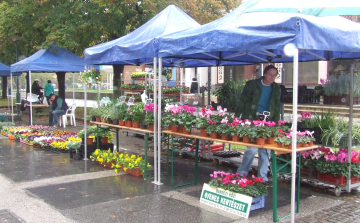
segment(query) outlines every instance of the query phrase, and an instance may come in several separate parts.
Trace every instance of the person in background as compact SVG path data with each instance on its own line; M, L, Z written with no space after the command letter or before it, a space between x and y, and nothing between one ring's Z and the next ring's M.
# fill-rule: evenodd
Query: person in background
M190 93L198 93L198 83L196 78L194 78L193 77L192 82L190 90Z
M31 87L31 93L34 94L38 95L38 100L39 98L40 103L42 103L43 96L43 92L42 94L41 89L45 89L43 87L39 85L39 80L37 79L35 79Z
M48 83L45 85L44 90L44 94L47 100L47 103L50 105L49 101L50 97L51 94L55 94L54 88L51 82L51 80L48 80Z
M52 126L57 127L58 123L58 117L66 114L66 110L69 108L65 100L54 94L51 94L50 97L49 101L51 109L49 113L49 126Z
M239 109L235 112L235 116L239 117L242 113L241 120L259 120L259 114L263 114L264 111L269 111L270 113L269 121L279 122L280 116L280 103L281 91L279 85L274 82L278 72L276 68L272 65L268 65L264 70L262 78L248 81L245 86L242 94L240 98ZM267 175L269 158L269 150L252 147L248 147L244 154L241 166L237 170L240 176L247 175L252 165L257 150L259 154L258 177L263 178L263 184L269 185L269 183Z

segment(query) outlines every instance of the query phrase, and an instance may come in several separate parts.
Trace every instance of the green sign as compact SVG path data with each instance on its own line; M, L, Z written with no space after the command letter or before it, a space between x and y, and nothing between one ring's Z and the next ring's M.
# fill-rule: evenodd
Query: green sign
M204 184L200 200L201 203L204 203L216 208L238 215L245 218L248 218L252 201L252 197L246 196L241 194L235 193L218 188L211 188L208 184Z

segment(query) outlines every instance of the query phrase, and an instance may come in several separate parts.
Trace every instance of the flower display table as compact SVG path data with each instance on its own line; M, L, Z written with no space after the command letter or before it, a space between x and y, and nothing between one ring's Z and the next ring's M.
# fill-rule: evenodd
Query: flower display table
M253 147L271 150L272 171L274 176L277 176L278 171L277 166L277 155L289 153L291 150L284 148L277 148L277 144L272 144L256 145L255 143L251 143L237 142L218 139L213 139L209 137L203 137L199 134L194 134L189 135L180 133L175 133L170 130L164 130L161 132L169 135L173 139L174 136L178 136L189 137L196 139L195 154L195 162L194 181L190 183L175 186L173 182L174 182L173 160L173 153L172 151L171 159L172 165L171 172L171 176L172 188L176 187L194 184L197 184L198 160L199 140L203 140L214 141L221 143L227 143L236 145L240 145ZM277 213L277 180L273 180L272 184L273 186L273 221L275 222L279 221ZM306 151L319 147L316 145L312 146L295 148L298 154L302 151ZM301 190L297 190L296 194L297 198L297 212L299 211L300 191ZM296 165L298 166L297 174L300 179L300 165ZM298 155L297 162L300 164L301 156ZM300 180L297 183L297 188L300 188ZM289 161L284 165L291 165L291 161Z
M148 129L144 129L129 127L117 125L115 125L107 123L97 122L92 121L89 123L97 125L98 129L100 124L100 126L109 126L110 128L114 128L116 131L116 148L119 148L119 139L118 134L119 130L126 131L136 132L137 133L144 134L145 138L144 152L145 156L144 158L147 164L147 160L148 142L149 134L153 133L154 132ZM88 148L88 152L87 150L88 158L92 152L94 152L96 148L100 148L99 147L98 141L97 144L94 148L95 148L94 151L90 152L89 151L89 145ZM146 179L147 177L147 167L146 167L143 174L143 178Z

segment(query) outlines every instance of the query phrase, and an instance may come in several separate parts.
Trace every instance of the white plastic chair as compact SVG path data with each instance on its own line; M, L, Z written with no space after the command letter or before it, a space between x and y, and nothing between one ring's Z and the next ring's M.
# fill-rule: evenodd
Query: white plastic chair
M65 115L64 115L65 117L66 123L69 117L70 119L70 125L72 125L76 126L75 115L76 104L72 104L74 105L70 106Z
M71 105L68 109L67 109L65 114L60 117L59 116L59 120L58 122L60 127L61 125L62 124L65 129L67 124L69 123L67 121L69 117L70 119L70 125L72 125L76 126L75 115L76 104Z

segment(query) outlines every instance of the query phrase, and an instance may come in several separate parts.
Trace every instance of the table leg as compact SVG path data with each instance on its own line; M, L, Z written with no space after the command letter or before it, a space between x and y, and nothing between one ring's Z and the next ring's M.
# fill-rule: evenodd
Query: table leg
M147 178L147 170L148 158L147 154L148 150L148 139L149 133L145 133L145 152L144 150L145 154L145 167L143 177L145 181Z
M173 134L171 137L172 146L171 144L171 187L174 188L174 175L173 177L174 172L173 168L174 164L173 153L174 148L173 143Z
M119 134L119 130L117 127L116 130L116 151L120 152L119 151L119 135L118 132Z
M195 172L194 176L195 174L194 184L197 184L198 178L198 159L199 143L199 139L196 139L195 155ZM203 153L204 155L204 151L203 149Z
M99 140L98 133L99 131L98 130L99 128L97 123L97 129L96 138L97 148L95 149L99 149Z
M278 221L277 216L277 171L276 160L276 156L275 151L272 150L271 153L272 164L273 180L273 201L272 199L273 207L273 221L276 222Z
M167 136L167 159L166 170L166 174L170 173L169 172L169 144L170 140L169 142L170 138L168 133Z
M32 110L30 106L29 107L29 125L31 125L31 124Z

